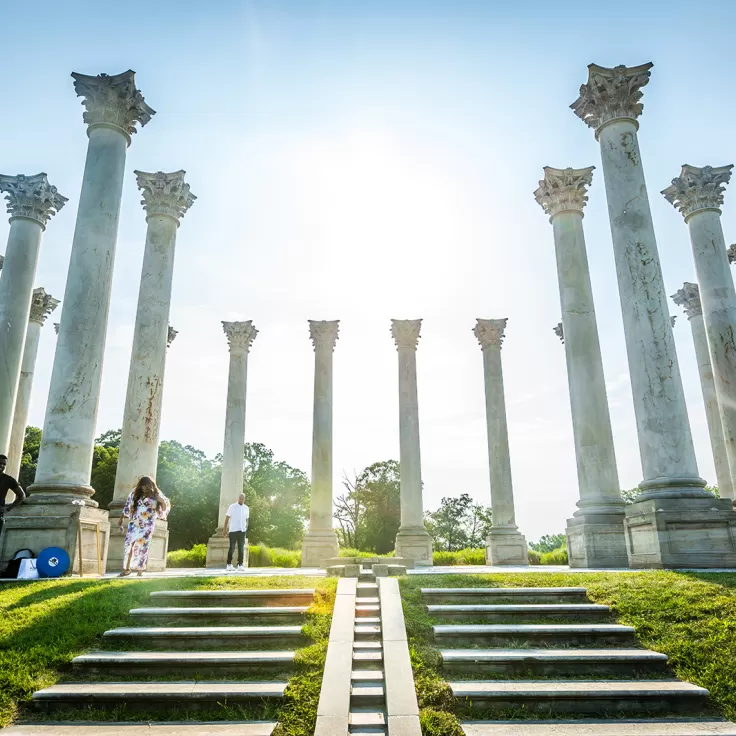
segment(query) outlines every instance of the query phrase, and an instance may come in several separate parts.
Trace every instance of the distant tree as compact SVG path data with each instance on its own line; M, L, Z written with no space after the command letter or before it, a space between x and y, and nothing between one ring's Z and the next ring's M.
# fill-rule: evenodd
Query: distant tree
M567 539L565 533L557 533L559 534L546 535L542 536L538 543L530 542L529 547L533 550L541 554L554 551L555 550L567 546Z
M36 427L28 426L25 431L23 451L18 481L24 489L28 488L34 482L38 457L42 436L42 430Z
M335 499L334 506L334 517L341 527L337 531L340 547L360 549L362 538L361 534L365 509L356 491L357 475L352 481L345 476L343 480L343 485L346 491Z
M466 526L468 541L468 547L475 549L484 547L492 526L492 508L475 503L471 506Z
M355 482L355 493L364 510L359 530L360 544L359 550L374 551L378 554L385 554L394 550L396 535L400 526L400 465L394 459L371 464L359 474Z
M95 491L94 500L104 509L108 508L114 494L115 479L117 470L119 450L117 446L107 446L96 444L93 450L93 459L91 475L91 484Z
M107 448L119 448L122 430L120 428L115 430L108 430L95 439L95 445L101 445Z
M492 525L492 514L491 509L475 502L469 494L464 493L459 496L442 498L439 508L435 511L425 513L425 523L429 532L433 536L435 549L439 551L455 551L467 548L478 548L483 547Z

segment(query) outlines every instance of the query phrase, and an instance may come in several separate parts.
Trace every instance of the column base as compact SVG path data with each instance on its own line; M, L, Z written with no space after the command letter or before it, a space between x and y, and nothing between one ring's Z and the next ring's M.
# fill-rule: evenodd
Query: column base
M302 546L301 565L302 568L324 568L328 560L338 557L339 553L339 546L337 536L335 530L315 531L308 530L305 535Z
M501 565L528 566L528 547L524 536L515 528L492 528L486 540L486 565Z
M400 529L396 536L395 547L395 557L408 559L412 561L415 567L429 566L433 566L433 553L432 538L424 527L409 527L411 528Z
M636 568L736 568L736 514L730 499L711 498L689 498L665 497L640 501L627 506L625 514L626 540L630 567Z
M106 570L110 527L107 510L68 503L43 504L38 502L23 504L6 515L4 528L0 541L0 564L9 561L16 551L23 548L29 548L37 555L46 547L59 547L65 550L71 560L70 573L79 574L80 565L79 554L79 521L82 521L82 573L86 575L98 575L97 529L99 529L99 550L100 560L99 573L104 574Z
M229 548L229 538L222 536L221 532L216 532L207 542L206 568L225 568L227 563L227 555ZM244 548L244 560L240 563L246 568L248 567L249 549L248 539L246 537ZM237 545L234 552L234 562L238 554Z
M159 520L156 523L151 541L146 569L147 572L161 572L166 570L169 535L168 522ZM111 524L107 561L107 572L118 572L122 570L124 549L125 531L119 532L115 521L118 517L114 515L114 520Z
M626 545L626 538L624 526L624 511L618 514L588 514L582 513L567 520L566 530L568 549L569 567L574 568L629 568L629 562Z

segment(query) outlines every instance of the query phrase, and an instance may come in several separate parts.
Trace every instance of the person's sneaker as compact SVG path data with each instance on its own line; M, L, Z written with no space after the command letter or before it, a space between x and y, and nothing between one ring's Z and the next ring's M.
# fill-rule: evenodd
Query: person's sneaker
M235 569L232 564L227 564L226 569L226 571L231 572L229 571L234 571Z
M237 566L237 571L242 572L246 571L245 570L244 566L241 564Z

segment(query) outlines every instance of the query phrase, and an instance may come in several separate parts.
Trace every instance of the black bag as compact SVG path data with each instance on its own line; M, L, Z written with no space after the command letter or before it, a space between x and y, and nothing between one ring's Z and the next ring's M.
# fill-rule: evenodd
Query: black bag
M22 559L35 558L33 551L27 548L16 551L16 552L8 563L4 570L0 571L0 578L11 579L17 578L21 561Z

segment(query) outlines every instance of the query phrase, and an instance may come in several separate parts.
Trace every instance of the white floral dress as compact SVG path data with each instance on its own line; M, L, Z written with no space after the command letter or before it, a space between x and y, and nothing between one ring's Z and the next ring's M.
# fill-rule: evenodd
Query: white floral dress
M156 519L166 520L170 509L170 502L164 495L160 494L165 504L165 509L159 511L157 498L141 497L134 509L134 492L130 493L123 510L123 517L130 517L125 539L123 563L123 568L139 571L145 570L149 554L150 544L155 526Z

